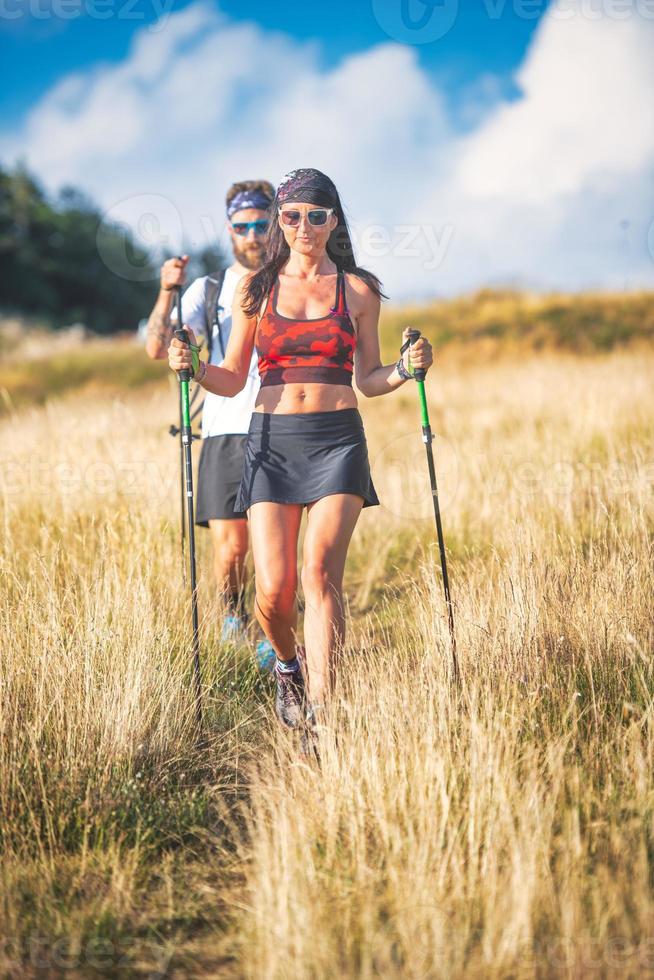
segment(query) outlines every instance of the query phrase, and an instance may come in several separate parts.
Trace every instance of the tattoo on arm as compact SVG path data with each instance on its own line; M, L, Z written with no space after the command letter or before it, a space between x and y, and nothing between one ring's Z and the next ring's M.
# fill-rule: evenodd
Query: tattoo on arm
M163 316L161 313L153 312L148 321L147 332L148 336L152 336L157 337L160 341L165 342L169 340L172 328L168 317Z

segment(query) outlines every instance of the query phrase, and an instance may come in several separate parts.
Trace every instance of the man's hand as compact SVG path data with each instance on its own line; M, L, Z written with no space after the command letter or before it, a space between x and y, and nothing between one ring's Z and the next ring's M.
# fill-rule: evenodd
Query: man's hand
M186 278L186 269L189 259L189 255L185 255L180 258L176 257L166 260L161 267L160 280L162 290L170 291L177 287L184 287Z

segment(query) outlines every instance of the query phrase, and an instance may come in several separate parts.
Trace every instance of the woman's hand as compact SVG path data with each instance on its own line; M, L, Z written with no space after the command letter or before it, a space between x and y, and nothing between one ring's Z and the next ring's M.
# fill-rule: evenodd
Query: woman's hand
M178 372L182 370L187 370L193 373L193 364L192 353L188 345L179 340L173 335L168 351L168 359L171 370ZM194 334L189 326L184 325L189 337L191 343L196 345L196 339Z
M420 369L427 370L433 363L433 351L432 346L429 341L425 336L421 335L417 341L411 345L405 352L403 356L404 367L408 370L410 366L412 370ZM408 339L411 328L407 327L403 332L402 339L402 345Z

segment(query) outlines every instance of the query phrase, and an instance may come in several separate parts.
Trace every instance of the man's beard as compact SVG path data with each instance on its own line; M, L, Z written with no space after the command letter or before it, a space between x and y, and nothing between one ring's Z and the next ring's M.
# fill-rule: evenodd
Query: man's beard
M255 242L235 247L235 256L238 262L246 268L250 270L256 270L263 264L264 248L262 244Z

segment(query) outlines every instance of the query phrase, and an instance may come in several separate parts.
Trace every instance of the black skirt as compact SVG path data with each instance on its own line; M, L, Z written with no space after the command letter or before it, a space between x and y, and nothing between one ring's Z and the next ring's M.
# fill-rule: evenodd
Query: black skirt
M200 526L209 527L209 521L213 519L245 519L247 514L236 512L234 505L241 480L247 434L227 434L203 438L199 462L197 484L195 523Z
M364 497L364 507L378 505L379 501L371 479L366 440L361 416L356 408L332 411L284 414L253 412L248 433L243 473L234 508L238 512L247 510L253 503L265 501L283 503L309 504L329 494L348 493Z

